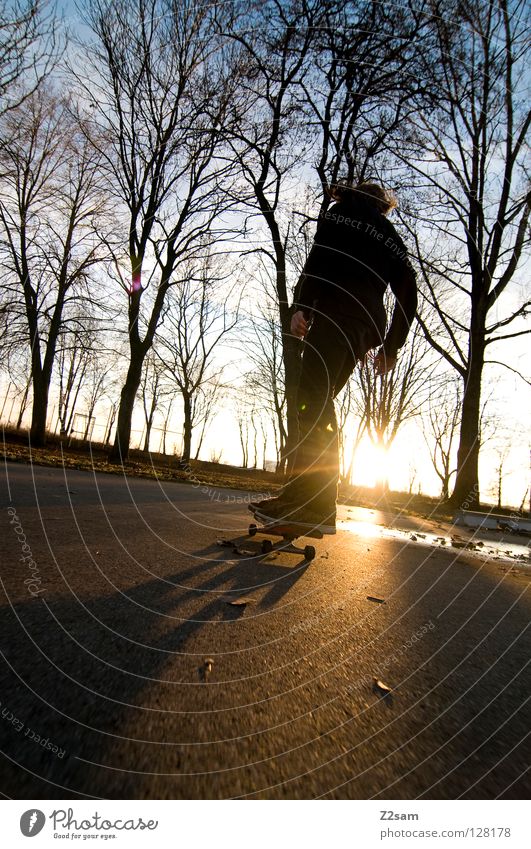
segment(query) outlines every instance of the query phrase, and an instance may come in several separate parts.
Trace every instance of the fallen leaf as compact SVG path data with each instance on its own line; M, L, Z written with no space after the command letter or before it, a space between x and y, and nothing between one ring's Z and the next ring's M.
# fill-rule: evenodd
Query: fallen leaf
M417 537L413 534L412 535L411 533L410 538L412 541L417 541Z
M199 669L199 675L203 683L207 683L213 666L213 660L210 658L206 658L203 663L203 664Z
M371 601L376 603L385 604L385 600L379 597L367 596L367 600Z
M240 597L236 598L226 599L226 603L232 606L246 606L247 604L251 604L255 603L255 599L252 597Z
M373 690L383 697L390 695L392 691L390 687L376 677L373 677Z

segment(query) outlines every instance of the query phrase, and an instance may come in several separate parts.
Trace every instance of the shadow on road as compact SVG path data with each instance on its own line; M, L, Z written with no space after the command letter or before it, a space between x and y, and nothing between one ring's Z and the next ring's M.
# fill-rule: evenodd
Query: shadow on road
M1 701L0 746L8 761L4 769L5 785L14 798L122 797L127 791L132 798L135 778L127 775L127 755L123 774L87 766L84 761L105 763L112 749L130 750L131 770L135 768L135 743L121 739L130 718L144 728L143 740L160 739L152 729L165 711L191 713L209 705L201 693L204 658L186 652L189 639L206 627L222 628L243 616L246 608L227 603L243 594L254 595L260 607L276 604L304 573L307 563L288 568L265 562L264 556L230 559L216 546L209 546L194 553L197 558L190 567L143 583L126 591L88 599L72 596L70 600L41 597L1 608L0 647L3 655ZM161 680L172 694L157 711L143 708L149 688L158 687ZM171 665L179 671L166 680L164 670Z

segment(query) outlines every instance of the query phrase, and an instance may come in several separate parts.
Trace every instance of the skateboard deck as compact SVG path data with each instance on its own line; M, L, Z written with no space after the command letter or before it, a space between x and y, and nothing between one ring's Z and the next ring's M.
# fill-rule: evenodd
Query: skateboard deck
M261 544L262 553L266 554L273 551L275 548L292 553L303 554L306 560L310 561L314 559L316 555L316 551L313 545L307 545L303 547L294 546L293 541L298 538L304 536L319 539L323 539L323 533L317 529L303 529L299 525L283 521L274 521L270 519L262 518L255 514L255 518L261 525L261 527L254 523L249 524L249 534L252 538L258 533L268 536L282 537L282 543L275 546L270 540L263 540Z

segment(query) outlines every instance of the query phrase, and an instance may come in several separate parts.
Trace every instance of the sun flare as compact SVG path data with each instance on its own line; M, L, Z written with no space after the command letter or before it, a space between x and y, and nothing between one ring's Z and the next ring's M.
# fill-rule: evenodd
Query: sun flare
M369 487L373 487L379 482L388 478L390 472L389 453L381 447L374 445L370 440L364 439L359 446L354 459L353 468L353 482Z

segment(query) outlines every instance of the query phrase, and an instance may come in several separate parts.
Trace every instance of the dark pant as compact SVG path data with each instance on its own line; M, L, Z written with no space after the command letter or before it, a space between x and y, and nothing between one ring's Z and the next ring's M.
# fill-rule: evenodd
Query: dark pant
M291 476L284 490L284 497L298 506L303 506L314 512L328 516L335 510L339 472L337 421L333 401L351 375L357 360L363 358L370 346L369 329L363 322L343 317L316 315L305 341L297 399L298 411L299 435Z

